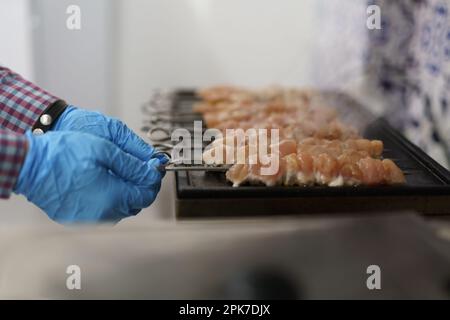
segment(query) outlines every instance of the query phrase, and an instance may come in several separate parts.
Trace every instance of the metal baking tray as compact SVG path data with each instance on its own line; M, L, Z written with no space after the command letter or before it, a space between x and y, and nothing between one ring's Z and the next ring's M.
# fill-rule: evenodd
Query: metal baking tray
M235 188L227 181L223 173L190 171L175 173L176 185L176 213L178 218L203 217L218 217L328 213L339 213L402 210L412 210L425 214L450 214L450 172L439 164L392 127L386 119L373 116L363 105L345 94L334 92L324 92L322 97L340 112L343 121L355 125L365 138L383 140L385 148L384 157L393 159L400 168L408 173L405 186L367 186L347 187L299 186L289 187L243 186ZM197 100L193 90L182 90L173 94L170 105L172 115L192 113L192 106ZM190 124L174 122L174 127L186 127ZM201 120L201 115L196 119Z

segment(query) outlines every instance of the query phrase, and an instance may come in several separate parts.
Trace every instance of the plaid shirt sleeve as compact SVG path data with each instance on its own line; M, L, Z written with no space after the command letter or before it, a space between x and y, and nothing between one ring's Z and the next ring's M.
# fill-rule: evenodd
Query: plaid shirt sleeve
M7 198L9 197L18 177L26 152L26 139L24 135L19 135L6 130L0 129L0 198Z
M19 75L6 68L0 66L0 198L8 198L14 186L26 153L26 139L23 133L32 127L39 117L47 107L58 99L25 79Z

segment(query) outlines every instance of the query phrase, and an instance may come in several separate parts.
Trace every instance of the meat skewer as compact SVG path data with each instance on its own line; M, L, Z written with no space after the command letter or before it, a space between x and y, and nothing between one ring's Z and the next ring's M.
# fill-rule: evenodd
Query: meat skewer
M258 159L260 146L254 145L247 139L237 141L234 136L216 140L206 150L203 155L204 163L210 165L232 165L225 175L236 187L246 183L270 185L306 185L317 184L326 186L400 184L405 182L404 174L392 160L382 158L383 145L381 141L363 139L353 128L341 122L335 110L323 105L319 93L309 90L274 88L259 90L251 90L235 87L221 86L200 90L198 94L202 101L194 107L194 111L202 114L208 128L220 129L225 135L228 129L278 129L281 143L270 146L269 156L278 163L277 171L267 174L260 173L267 165Z
M211 165L234 164L227 173L226 177L235 187L245 183L258 184L264 184L268 186L279 185L306 185L315 184L333 186L352 185L399 184L404 183L404 176L400 169L390 160L380 158L383 150L383 145L381 141L360 139L343 141L335 140L328 140L309 138L299 144L293 140L285 140L276 146L271 146L271 156L277 157L278 169L272 174L261 174L262 164L255 158L256 154L249 152L249 144L244 144L236 148L232 148L233 141L227 145L225 139L213 142L210 148L204 152L203 157L205 163ZM238 152L244 148L246 152L245 160L236 163ZM215 153L222 147L223 160L216 161Z

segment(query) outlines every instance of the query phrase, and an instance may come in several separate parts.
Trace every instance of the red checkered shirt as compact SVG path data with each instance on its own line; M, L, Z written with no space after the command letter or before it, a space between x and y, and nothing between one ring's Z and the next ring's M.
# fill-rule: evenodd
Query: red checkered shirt
M32 127L39 117L48 106L57 100L57 98L8 69L0 66L0 198L8 198L13 190L23 162L26 152L26 139L23 134Z

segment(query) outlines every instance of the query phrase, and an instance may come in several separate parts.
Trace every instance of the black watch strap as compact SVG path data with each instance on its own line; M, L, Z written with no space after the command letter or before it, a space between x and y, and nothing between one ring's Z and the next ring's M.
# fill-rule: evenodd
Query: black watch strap
M68 106L66 102L62 100L57 100L48 107L42 114L36 122L32 128L33 134L38 135L43 134L48 131Z

